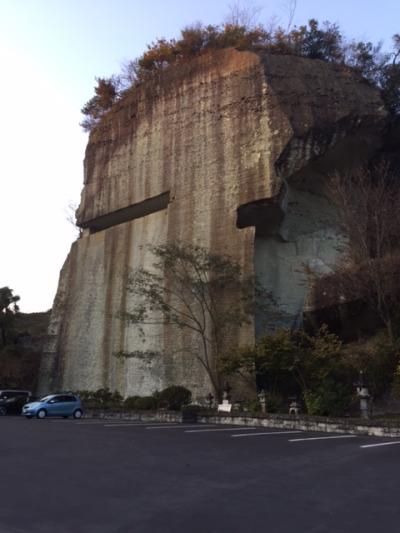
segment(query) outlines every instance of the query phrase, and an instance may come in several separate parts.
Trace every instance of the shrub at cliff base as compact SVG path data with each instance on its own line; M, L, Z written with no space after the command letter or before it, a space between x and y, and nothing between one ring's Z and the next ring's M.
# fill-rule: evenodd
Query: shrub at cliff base
M252 376L255 371L258 388L266 392L266 411L271 413L276 412L287 412L289 397L295 395L303 400L306 412L311 415L322 416L342 416L355 407L358 411L358 399L356 395L356 385L362 372L373 401L389 398L390 393L395 397L400 397L400 339L392 339L384 330L371 339L358 341L344 346L336 335L329 332L327 326L322 326L314 336L302 331L281 330L263 337L255 345L240 348L224 362L223 369L225 373ZM257 399L243 406L251 412L260 412L261 406Z
M136 403L139 398L140 400L140 396L137 395L126 397L123 403L123 408L127 410L134 410L136 407Z
M157 399L153 396L147 396L143 397L137 397L134 403L134 409L141 410L156 410L158 407L158 403Z
M381 331L372 338L360 343L348 346L348 363L352 365L357 371L362 370L364 374L364 380L372 397L376 399L386 398L391 391L393 393L398 379L396 370L400 362L400 339L391 339L388 335L386 331Z
M268 392L267 390L266 399L266 412L269 413L276 413L280 412L285 409L286 406L282 395L276 392Z
M106 410L113 409L117 410L121 409L130 410L156 410L160 408L172 410L179 410L184 406L189 404L192 396L190 390L182 386L171 386L160 392L156 391L150 396L142 396L136 395L128 397L124 400L119 391L111 391L107 388L98 389L97 391L86 391L88 390L77 391L86 409L99 409Z
M90 409L120 409L123 403L123 399L118 391L111 391L107 388L103 388L96 391L85 391L87 390L77 391L77 392L83 403L85 408Z
M158 398L159 406L166 408L170 410L180 410L184 406L189 404L191 400L192 395L190 391L186 388L182 386L170 386L159 393Z
M283 396L276 392L265 391L265 412L268 414L273 414L287 411L285 402ZM243 404L243 410L250 413L258 414L262 413L262 406L259 398L254 398L247 401Z
M303 396L308 415L323 416L341 416L348 410L353 398L351 388L345 385L331 381L326 381L320 386L313 390L304 391Z
M131 410L148 410L165 409L178 411L189 404L192 396L190 390L182 386L171 386L159 392L157 391L150 396L141 397L136 395L126 398L123 404L124 409Z
M223 370L228 374L251 375L255 372L258 388L266 392L266 412L287 411L289 397L295 395L303 399L308 413L315 415L337 415L344 414L350 404L354 388L352 384L355 380L355 370L347 365L342 352L342 344L337 336L329 332L326 326L322 326L315 336L302 331L281 330L264 336L255 345L241 348L233 356L226 360ZM256 412L261 409L257 400L248 409Z
M394 399L400 400L400 363L399 363L394 373L394 377L392 385L392 389L391 392Z
M261 404L259 400L255 398L250 400L249 400L243 404L243 410L252 414L257 414L262 412Z

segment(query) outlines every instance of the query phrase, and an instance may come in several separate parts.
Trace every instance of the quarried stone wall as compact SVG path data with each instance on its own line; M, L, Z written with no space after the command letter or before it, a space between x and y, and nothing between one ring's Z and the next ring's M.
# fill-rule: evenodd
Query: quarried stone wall
M334 255L326 236L336 246L331 222L319 222L318 201L308 210L308 193L322 195L326 176L335 166L348 165L368 157L379 144L386 117L378 92L335 67L321 62L286 56L270 56L228 49L201 56L188 64L167 70L158 80L141 85L122 98L105 116L90 136L86 152L84 184L77 222L84 229L82 237L76 241L62 270L52 315L48 347L42 363L41 392L57 389L118 389L123 395L146 394L173 384L185 385L193 391L195 398L202 398L211 390L208 376L196 358L177 347L196 343L188 332L173 333L167 328L155 327L147 334L145 347L119 315L133 305L125 286L129 272L136 267L151 268L151 259L145 245L178 242L199 244L217 253L228 254L241 266L245 275L260 274L293 312L303 295L291 302L287 292L296 293L298 281L288 263L298 264L302 258L324 261ZM245 213L253 213L252 205L272 204L281 209L280 200L286 182L292 199L281 229L282 217L272 220L262 216L238 218L239 208L245 206ZM229 343L235 345L254 340L254 324L249 324L235 332ZM131 352L139 348L163 352L158 357L119 359L114 356L120 351ZM283 261L273 241L277 235L289 235ZM307 212L305 224L300 223L303 203ZM269 229L269 223L274 225L274 236Z

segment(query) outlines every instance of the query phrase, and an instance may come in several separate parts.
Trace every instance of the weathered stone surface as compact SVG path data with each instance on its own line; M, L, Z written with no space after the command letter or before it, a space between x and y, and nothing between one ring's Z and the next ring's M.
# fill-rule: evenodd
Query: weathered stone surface
M330 273L345 249L345 238L338 230L336 223L336 209L327 198L308 192L289 187L286 196L286 205L283 219L276 232L269 235L256 235L254 251L256 276L264 287L273 294L275 301L273 312L267 318L269 328L285 327L290 328L302 326L303 313L313 307L309 292L309 278L311 272L317 275L322 275ZM261 317L256 323L256 332L262 334L265 324Z
M173 338L168 330L151 330L145 348L165 350L165 357L119 360L112 355L120 350L131 351L144 347L117 314L131 306L125 287L129 270L138 266L149 267L150 257L141 245L180 241L200 244L215 252L229 254L241 265L246 274L258 273L269 288L276 289L293 318L297 304L304 300L307 291L299 289L300 280L289 273L303 260L329 264L337 252L330 249L330 243L340 244L333 216L318 215L321 194L327 173L342 165L347 166L369 156L379 144L386 117L378 92L335 67L321 62L286 56L265 56L228 49L200 57L189 64L165 73L161 80L143 85L116 104L90 136L85 159L85 180L77 222L85 228L83 237L74 243L61 275L50 328L52 341L43 360L41 391L53 388L96 389L101 387L118 388L123 395L146 394L172 384L185 384L200 398L211 390L205 372L191 355L173 352L182 339ZM138 214L145 201L169 192L168 208L121 223L130 206ZM249 325L239 330L233 344L254 339L254 325ZM238 207L246 205L244 216L238 220ZM99 230L105 220L116 225ZM289 252L281 252L280 243L284 243ZM253 202L259 202L255 216L253 208ZM288 292L298 295L291 301Z

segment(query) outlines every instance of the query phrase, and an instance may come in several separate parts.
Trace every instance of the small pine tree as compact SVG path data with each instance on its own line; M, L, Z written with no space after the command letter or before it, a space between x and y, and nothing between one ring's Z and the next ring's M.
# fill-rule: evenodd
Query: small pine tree
M84 106L81 110L82 113L85 117L80 126L86 131L90 131L97 123L107 110L111 107L118 97L118 80L115 76L110 78L96 78L97 84L95 88L95 94Z

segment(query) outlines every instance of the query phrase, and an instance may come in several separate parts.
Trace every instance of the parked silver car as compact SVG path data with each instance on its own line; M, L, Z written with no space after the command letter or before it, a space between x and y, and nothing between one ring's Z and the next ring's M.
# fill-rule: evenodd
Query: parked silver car
M80 398L74 394L68 393L63 394L55 394L49 395L37 401L29 403L23 406L22 413L26 418L36 417L42 419L48 416L57 416L65 418L71 416L76 419L83 417L83 411Z

